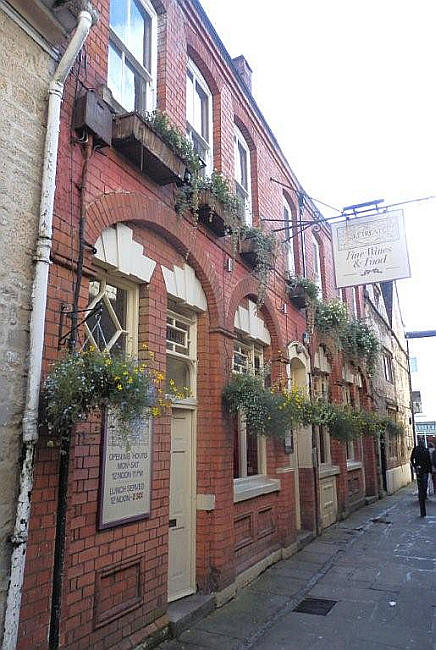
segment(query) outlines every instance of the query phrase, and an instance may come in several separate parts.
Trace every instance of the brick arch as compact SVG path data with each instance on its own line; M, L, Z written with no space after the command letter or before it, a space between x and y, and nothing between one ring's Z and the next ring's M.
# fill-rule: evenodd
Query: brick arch
M259 286L259 282L253 277L249 276L240 281L234 288L229 304L226 315L226 329L230 331L234 330L234 321L236 310L243 299L250 296L256 298ZM284 349L285 343L281 333L279 321L277 315L277 310L270 298L266 295L261 311L271 336L271 346L275 349Z
M187 224L181 217L177 217L174 211L154 197L150 197L138 192L113 192L102 195L87 206L88 237L92 243L96 242L103 230L120 222L135 222L158 233L183 255L189 254L187 261L194 270L201 283L207 300L210 322L212 327L222 327L224 323L224 316L221 296L219 292L220 280L206 255L205 250L197 240L192 242L192 226Z
M187 41L187 54L197 67L201 73L208 86L212 96L219 95L219 87L221 80L217 80L214 76L211 71L214 67L210 54L208 53L201 54L201 47L194 35L193 35L189 29L186 35Z
M245 121L242 120L239 115L235 111L234 116L234 122L235 124L241 132L244 137L246 141L251 154L256 153L256 147L255 142L254 135L250 128L246 125Z

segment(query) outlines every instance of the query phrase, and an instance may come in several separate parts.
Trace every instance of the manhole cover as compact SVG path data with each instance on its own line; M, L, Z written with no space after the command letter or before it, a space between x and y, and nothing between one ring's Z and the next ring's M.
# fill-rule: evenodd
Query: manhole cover
M320 615L325 616L333 607L338 601L333 600L316 598L306 598L299 603L294 609L295 612L311 614L316 615Z

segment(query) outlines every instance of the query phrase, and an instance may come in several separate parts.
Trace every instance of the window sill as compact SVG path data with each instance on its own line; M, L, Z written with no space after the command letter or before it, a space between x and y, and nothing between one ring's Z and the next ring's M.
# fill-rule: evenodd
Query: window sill
M363 468L362 467L362 462L358 461L351 460L347 460L347 471L351 471L359 469Z
M234 479L234 503L236 503L257 497L261 495L281 490L281 484L280 479L272 479L262 475L243 478Z
M319 471L319 475L320 479L340 474L340 470L339 466L335 466L326 464L322 465L321 464Z
M194 409L198 406L198 402L196 398L192 398L178 399L171 395L166 394L165 398L170 402L171 407L176 408Z

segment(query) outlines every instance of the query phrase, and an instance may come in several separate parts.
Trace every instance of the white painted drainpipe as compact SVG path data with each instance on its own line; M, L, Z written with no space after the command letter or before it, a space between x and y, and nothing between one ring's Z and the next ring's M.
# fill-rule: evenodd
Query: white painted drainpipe
M47 294L48 278L52 240L52 228L61 105L64 89L64 85L76 58L97 18L94 10L90 6L79 13L76 30L59 63L49 87L47 126L45 141L39 220L39 232L36 249L35 262L35 272L32 289L32 310L30 324L29 351L29 365L23 421L23 463L21 471L15 526L12 538L11 572L7 599L2 650L16 650L27 543L30 512L30 498L33 485L33 466L35 445L38 438L38 412Z

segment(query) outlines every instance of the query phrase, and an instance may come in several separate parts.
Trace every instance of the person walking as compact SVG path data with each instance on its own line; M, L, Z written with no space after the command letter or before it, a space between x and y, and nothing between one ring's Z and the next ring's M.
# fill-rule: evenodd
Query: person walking
M436 495L436 449L433 444L434 443L429 442L428 445L429 452L431 460L432 467L431 471L431 475L433 486L433 494Z
M432 464L429 451L425 446L423 441L421 438L414 448L411 455L410 461L416 473L418 489L418 496L419 500L421 517L426 517L426 510L425 501L427 496L428 474L432 472Z

